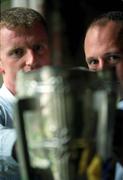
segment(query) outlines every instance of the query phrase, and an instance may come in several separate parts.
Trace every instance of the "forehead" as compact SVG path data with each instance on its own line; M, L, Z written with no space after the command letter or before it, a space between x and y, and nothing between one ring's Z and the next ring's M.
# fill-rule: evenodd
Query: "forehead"
M7 26L9 25L4 25L1 27L0 28L0 34L2 30L3 31L9 30L15 32L17 33L15 34L21 35L22 34L26 34L31 35L29 34L33 35L31 34L37 34L40 38L40 35L44 35L47 34L47 31L44 25L38 22L34 23L32 26L28 27L23 26L11 27Z
M112 21L110 21L105 24L96 24L90 27L87 32L86 34L85 41L88 40L93 39L94 36L95 39L99 39L100 41L103 40L112 40L110 41L114 40L115 42L117 41L121 41L121 39L123 43L123 24Z
M89 28L89 29L86 35L85 41L87 41L88 39L88 41L93 39L97 39L103 42L103 41L108 40L113 41L111 40L116 41L117 41L119 33L119 29L117 24L111 21L112 22L109 22L105 25L95 25Z
M5 43L6 42L11 42L15 40L21 40L19 39L23 40L22 39L25 41L26 40L30 40L34 41L32 40L42 41L47 39L48 38L47 36L47 32L45 30L44 26L40 24L36 24L38 25L35 25L30 28L23 28L19 27L15 29L9 29L6 27L2 27L0 30L0 43L1 45Z
M118 48L123 49L123 39L122 41L119 35L119 29L117 24L111 21L112 22L109 22L105 25L95 25L89 28L89 30L87 32L85 39L84 46L86 53L94 51L96 51L96 52L100 50L103 51L103 50L106 51L113 49L111 50Z

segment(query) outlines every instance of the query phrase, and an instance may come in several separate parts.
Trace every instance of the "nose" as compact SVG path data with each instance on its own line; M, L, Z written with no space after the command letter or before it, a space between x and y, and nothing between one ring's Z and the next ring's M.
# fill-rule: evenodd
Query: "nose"
M25 62L26 66L31 67L33 67L36 61L35 53L34 52L32 49L28 49L30 50L27 50L26 60L26 64Z
M104 59L100 58L98 59L99 61L98 68L99 70L103 70L107 68L107 65Z

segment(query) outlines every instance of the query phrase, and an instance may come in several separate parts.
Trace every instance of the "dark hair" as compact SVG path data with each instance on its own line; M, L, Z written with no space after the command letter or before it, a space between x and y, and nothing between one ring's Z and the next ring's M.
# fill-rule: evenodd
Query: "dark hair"
M46 22L43 16L38 12L30 8L19 7L15 7L13 8L7 9L1 12L0 19L0 28L2 28L4 26L8 28L13 29L17 27L24 27L28 28L32 26L35 22L38 22L42 24L47 31L47 27Z
M96 25L105 25L106 24L110 21L114 21L116 23L123 25L123 12L119 11L112 11L102 14L95 18L89 26L88 28Z
M113 21L123 21L123 12L119 11L110 11L112 12L105 13L101 15L99 19L106 18Z

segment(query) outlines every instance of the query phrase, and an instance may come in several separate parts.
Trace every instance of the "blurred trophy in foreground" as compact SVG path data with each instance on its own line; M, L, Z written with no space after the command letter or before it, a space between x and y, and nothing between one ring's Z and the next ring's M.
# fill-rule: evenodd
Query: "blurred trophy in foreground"
M111 156L112 129L114 120L114 114L116 106L116 91L113 90L113 77L111 72L91 72L83 68L79 69L74 68L68 70L61 68L47 66L35 71L26 73L21 71L18 73L17 82L17 93L16 116L15 126L17 130L18 140L18 154L21 170L22 180L35 180L35 174L42 180L81 180L102 180L102 174L103 162Z

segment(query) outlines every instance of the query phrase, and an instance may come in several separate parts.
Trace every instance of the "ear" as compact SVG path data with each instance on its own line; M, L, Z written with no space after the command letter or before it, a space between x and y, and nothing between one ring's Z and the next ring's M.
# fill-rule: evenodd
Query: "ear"
M4 69L1 61L0 62L0 74L3 74L4 73Z

